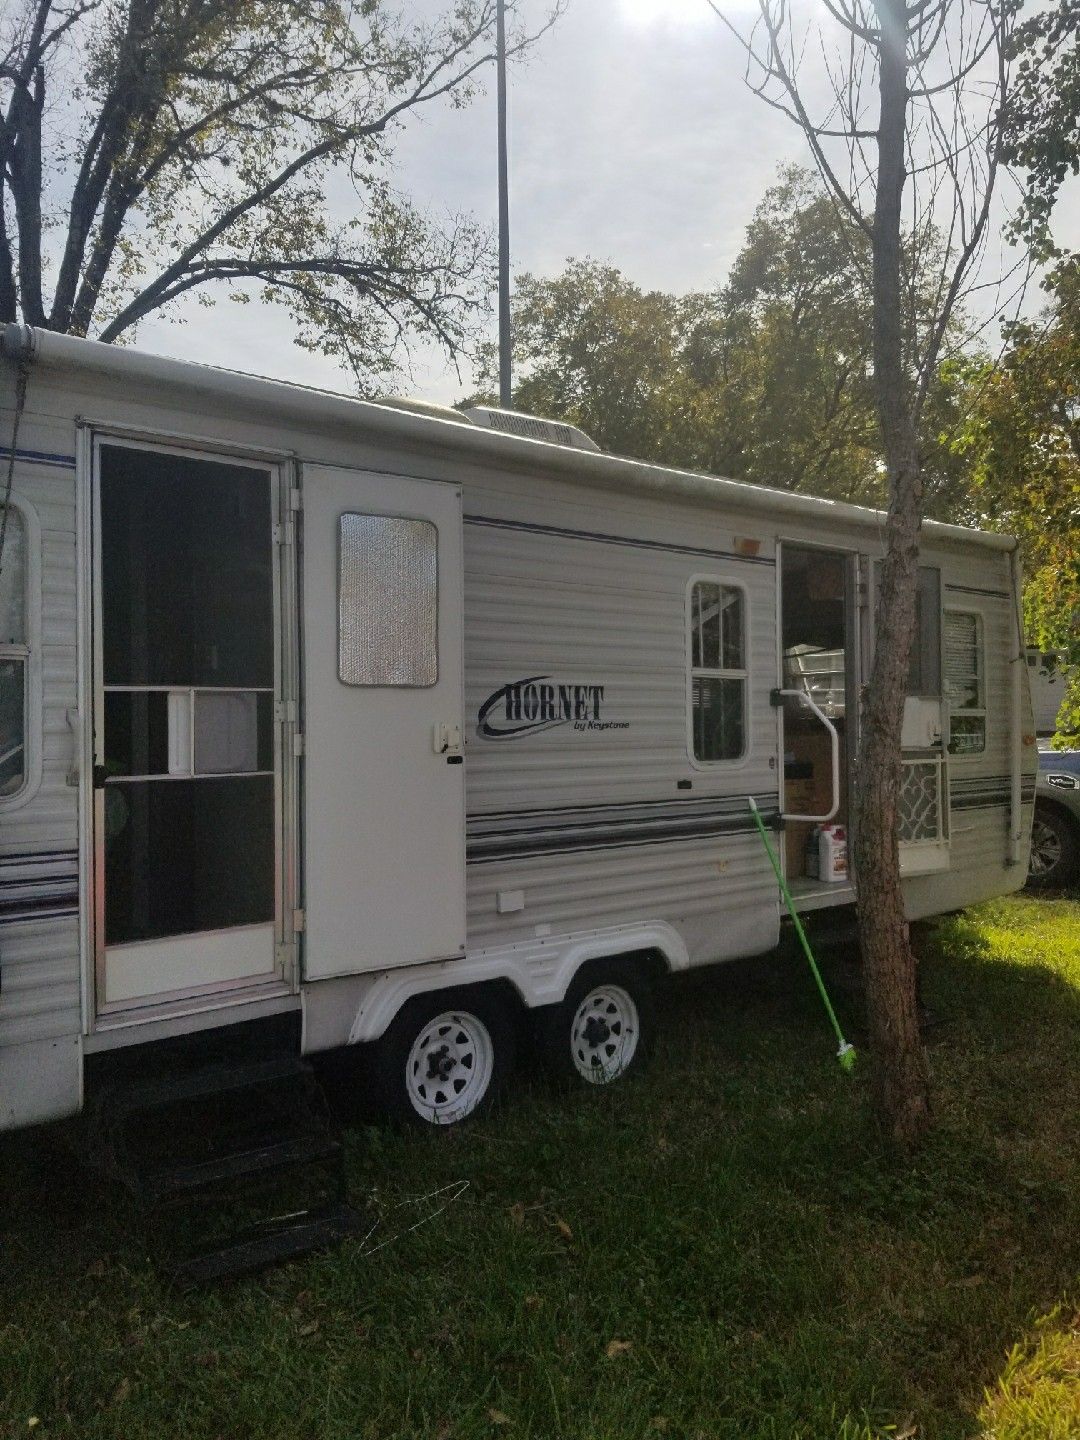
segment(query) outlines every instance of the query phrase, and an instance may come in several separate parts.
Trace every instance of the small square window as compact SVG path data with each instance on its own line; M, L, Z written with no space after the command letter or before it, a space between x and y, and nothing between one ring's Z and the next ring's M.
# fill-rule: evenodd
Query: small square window
M272 756L264 752L268 749L271 697L253 692L197 691L194 696L194 766L196 775L238 774L272 769Z

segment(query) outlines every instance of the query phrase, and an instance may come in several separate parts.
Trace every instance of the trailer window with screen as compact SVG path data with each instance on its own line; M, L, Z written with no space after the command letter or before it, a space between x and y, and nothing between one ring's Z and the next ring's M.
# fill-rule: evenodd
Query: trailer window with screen
M349 513L340 516L339 567L339 679L351 686L431 687L438 681L438 531L430 521L403 517Z
M26 608L26 538L24 522L18 510L13 505L8 512L0 569L0 802L20 794L27 781L26 750L27 674L29 655ZM0 504L0 526L3 522L4 509Z
M945 672L945 691L949 709L949 752L955 756L984 752L986 739L985 670L982 618L974 612L948 611L945 615L944 628Z
M739 759L744 754L746 733L746 684L745 598L742 589L713 580L695 580L689 590L690 688L691 727L694 760L706 763Z

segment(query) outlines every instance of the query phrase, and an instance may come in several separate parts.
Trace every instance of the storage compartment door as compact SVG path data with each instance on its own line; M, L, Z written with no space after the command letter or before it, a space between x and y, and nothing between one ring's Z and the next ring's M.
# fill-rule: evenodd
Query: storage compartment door
M302 523L304 798L304 975L310 979L461 956L465 940L462 553L461 491L457 486L313 465L304 469Z

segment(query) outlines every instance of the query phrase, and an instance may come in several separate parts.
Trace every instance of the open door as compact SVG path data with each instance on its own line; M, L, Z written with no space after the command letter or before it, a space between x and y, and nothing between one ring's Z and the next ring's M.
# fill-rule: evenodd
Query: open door
M453 485L322 466L303 468L302 561L303 572L304 894L303 971L311 979L462 956L465 946L465 871L463 716L463 575L461 489Z
M277 941L280 747L275 717L280 667L274 528L279 472L267 466L102 438L95 455L95 700L94 749L96 1007L101 1012L281 980Z
M856 700L854 629L856 556L848 552L786 542L780 546L781 726L784 771L785 867L789 887L800 906L831 903L849 889L849 879L823 879L818 862L818 826L832 822L846 829L849 803L849 766L855 734Z

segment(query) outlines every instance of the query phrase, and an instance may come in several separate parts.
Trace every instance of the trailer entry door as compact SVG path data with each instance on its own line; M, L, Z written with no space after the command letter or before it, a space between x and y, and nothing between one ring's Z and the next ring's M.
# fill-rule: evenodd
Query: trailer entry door
M461 491L454 485L309 465L304 469L302 530L304 795L304 976L310 979L461 956L465 941L463 705L463 586Z
M102 440L97 451L95 683L95 832L97 1007L100 1011L278 981L276 954L279 749L275 712L279 672L273 526L276 474L270 467Z

